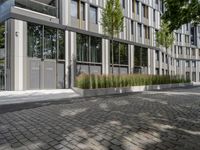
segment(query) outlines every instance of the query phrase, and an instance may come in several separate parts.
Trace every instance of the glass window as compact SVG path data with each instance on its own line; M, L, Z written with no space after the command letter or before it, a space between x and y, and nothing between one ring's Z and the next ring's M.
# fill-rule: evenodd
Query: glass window
M136 0L136 4L137 8L136 6L137 10L137 15L141 14L139 13L140 11L139 6L139 2L140 1Z
M128 46L127 44L121 43L114 41L113 50L114 56L113 54L114 60L114 64L128 65ZM112 50L110 50L110 61L112 65ZM111 46L110 47L111 49Z
M92 62L101 63L102 61L102 39L97 37L92 37L85 35L81 34L77 34L77 61L88 62Z
M100 62L98 63L102 62L102 39L97 37L91 37L91 62Z
M144 67L148 66L148 49L146 48L135 46L134 56L134 60L135 66L146 66Z
M139 22L138 24L138 33L141 38L142 36L142 26Z
M55 28L47 27L45 25L44 30L44 44L43 57L46 59L54 59L56 58L57 46L57 30Z
M81 14L82 20L86 21L85 20L85 3L83 2L81 2Z
M89 36L81 34L77 34L77 61L82 61L89 62Z
M89 13L90 18L90 22L96 24L97 24L97 8L93 6L90 6L90 15Z
M29 23L28 26L28 56L30 57L41 58L42 54L42 49L43 37L42 39L43 35L43 27L40 25L33 24Z
M188 61L186 61L186 67L190 67L190 62Z
M77 0L71 0L71 16L77 18L78 18L78 4Z
M2 24L0 24L0 48L4 48L5 46L5 26Z
M119 48L120 60L120 64L127 65L128 65L128 48L127 44L124 44L120 43Z
M160 51L156 50L156 60L159 61L159 52Z
M131 21L131 33L133 36L134 32L134 23L132 19Z
M64 60L65 58L65 32L61 30L58 30L58 48L59 46L58 53L58 59L60 59Z
M121 0L122 7L125 8L125 0Z

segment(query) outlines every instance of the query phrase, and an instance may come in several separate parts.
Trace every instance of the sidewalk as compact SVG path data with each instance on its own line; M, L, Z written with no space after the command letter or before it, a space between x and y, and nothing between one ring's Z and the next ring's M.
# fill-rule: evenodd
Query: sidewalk
M19 91L4 91L0 92L0 105L13 104L23 103L32 102L46 101L53 100L58 100L68 98L73 98L78 97L80 96L71 89L57 89L55 90L37 90Z

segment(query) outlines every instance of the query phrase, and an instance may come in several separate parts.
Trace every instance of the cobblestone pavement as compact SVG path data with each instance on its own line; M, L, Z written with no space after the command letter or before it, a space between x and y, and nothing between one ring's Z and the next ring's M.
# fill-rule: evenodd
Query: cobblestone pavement
M193 88L189 89L180 89L157 92L149 92L124 95L119 95L103 97L96 97L84 99L79 99L69 102L66 101L24 104L4 106L0 106L0 150L200 150L200 88Z

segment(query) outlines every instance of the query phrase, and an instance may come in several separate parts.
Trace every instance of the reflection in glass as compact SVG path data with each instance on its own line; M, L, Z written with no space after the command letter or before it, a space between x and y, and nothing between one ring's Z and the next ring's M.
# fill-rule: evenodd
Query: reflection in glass
M60 59L64 60L65 58L65 32L61 30L58 30L58 44L59 48L58 53L58 59Z
M86 35L81 34L77 34L77 61L82 61L89 62L89 37Z
M31 24L29 22L28 29L28 56L30 57L41 58L42 48L42 36L43 32L42 27L41 25Z
M102 50L102 45L101 38L93 37L91 37L91 62L102 62L102 51L101 48Z
M71 0L71 16L77 18L78 18L78 4L77 0Z
M44 30L45 28L44 33L44 48L43 55L45 59L54 59L56 58L57 44L57 30L53 28L50 27L46 27L45 25Z
M89 13L90 18L90 22L96 24L97 24L97 8L92 6L90 6L90 15Z

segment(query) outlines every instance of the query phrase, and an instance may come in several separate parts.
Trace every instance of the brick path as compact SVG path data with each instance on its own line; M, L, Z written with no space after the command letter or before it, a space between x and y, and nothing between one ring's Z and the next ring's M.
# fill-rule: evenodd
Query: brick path
M67 103L65 101L13 105L5 106L0 106L0 150L200 150L200 88L194 88L192 89L178 89L169 91L157 92L149 92L126 95L88 98L87 100L83 99L77 99L77 102Z

